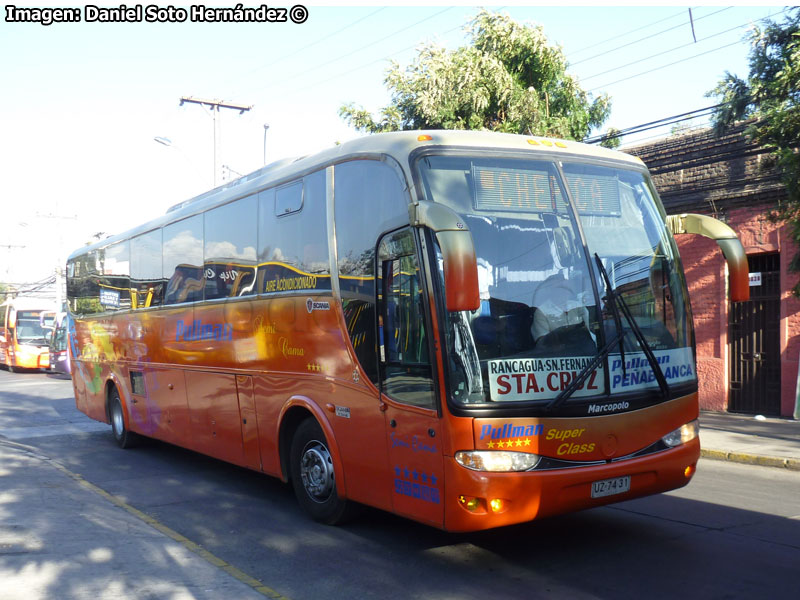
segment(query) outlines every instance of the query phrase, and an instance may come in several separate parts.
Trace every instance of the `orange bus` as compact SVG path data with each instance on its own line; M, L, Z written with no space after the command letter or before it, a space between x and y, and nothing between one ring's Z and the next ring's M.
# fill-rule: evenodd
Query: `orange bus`
M45 308L46 302L31 298L7 299L0 307L0 363L5 365L12 372L19 369L45 369L49 367L49 340L54 324L56 314L54 310Z
M673 233L695 232L718 240L728 260L732 300L748 295L747 264L735 234L722 223L700 215L666 216L642 161L625 154L568 141L480 132L429 131L383 134L361 138L309 157L279 162L174 207L162 217L72 253L68 261L68 302L75 321L74 391L79 410L110 425L119 446L128 448L141 436L162 440L291 482L300 504L316 520L334 525L351 516L353 505L366 504L450 531L481 530L666 491L688 484L699 458L697 380L690 304Z

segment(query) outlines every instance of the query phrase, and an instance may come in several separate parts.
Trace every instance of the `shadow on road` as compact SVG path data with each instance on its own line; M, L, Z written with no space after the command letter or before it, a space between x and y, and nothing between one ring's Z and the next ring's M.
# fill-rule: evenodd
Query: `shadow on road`
M796 598L794 574L800 561L800 521L666 494L504 529L468 534L449 534L374 510L365 510L359 520L338 529L312 523L300 512L289 487L274 479L160 442L148 441L135 450L119 451L109 432L36 439L37 448L69 469L290 598L533 598L543 596L563 598ZM136 537L137 533L118 529L110 503L100 514L88 514L64 482L54 482L52 477L23 477L18 485L3 488L1 564L5 573L56 569L48 597L70 598L61 592L91 587L94 573L109 567L92 561L107 546L105 538ZM154 581L179 567L164 548L150 545L146 548L164 567L150 574ZM28 465L5 461L0 485ZM14 523L29 523L24 531L8 527ZM121 585L131 585L121 568ZM38 516L31 521L23 517L32 511ZM66 510L61 498L65 493L69 504ZM112 564L121 557L109 556Z

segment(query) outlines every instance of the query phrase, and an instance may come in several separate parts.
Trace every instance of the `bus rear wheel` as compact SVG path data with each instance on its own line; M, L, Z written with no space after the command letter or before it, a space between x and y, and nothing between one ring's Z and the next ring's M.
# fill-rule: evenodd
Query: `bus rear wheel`
M112 429L115 439L120 448L126 449L136 445L139 436L125 427L124 414L119 393L117 389L113 388L110 393L109 400L109 410Z
M299 425L292 440L290 452L290 474L295 494L301 507L316 521L331 525L336 525L351 519L356 512L353 503L339 497L337 491L333 463L325 436L319 424L312 418L308 418Z

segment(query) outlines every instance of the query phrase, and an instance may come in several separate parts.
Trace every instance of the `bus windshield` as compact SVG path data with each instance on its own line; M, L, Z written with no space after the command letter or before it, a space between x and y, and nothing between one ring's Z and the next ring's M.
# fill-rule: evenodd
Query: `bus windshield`
M50 331L44 327L41 319L42 311L17 311L16 334L17 342L21 344L33 344L42 345L46 344ZM48 320L52 321L52 317Z
M575 379L584 376L578 388L569 390L567 403L595 401L625 393L659 391L658 376L669 385L696 385L692 331L687 292L674 246L645 171L586 162L539 161L484 153L480 155L425 155L415 163L426 200L446 204L462 217L472 233L479 269L480 308L473 312L449 313L445 319L448 350L447 362L451 396L455 402L467 405L551 404Z

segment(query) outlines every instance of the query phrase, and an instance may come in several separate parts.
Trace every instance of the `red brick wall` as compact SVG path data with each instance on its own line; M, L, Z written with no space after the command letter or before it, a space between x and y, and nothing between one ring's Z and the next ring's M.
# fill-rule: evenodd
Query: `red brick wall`
M694 321L697 352L697 368L700 385L699 396L701 408L711 410L725 410L727 406L727 395L728 373L725 351L727 344L727 331L721 331L720 323L727 321L725 298L724 260L717 244L712 240L694 235L679 235L677 241L687 280Z
M767 152L746 139L743 134L746 124L742 124L721 137L715 137L710 129L684 135L671 137L625 150L642 159L650 170L668 214L695 212L724 218L737 233L748 255L775 252L780 252L781 309L780 316L781 391L781 415L790 417L794 411L800 351L800 301L792 295L792 288L798 280L798 274L790 272L788 266L797 249L788 237L787 227L770 222L765 215L786 193L778 174L765 168ZM711 410L727 410L730 361L728 342L728 302L726 296L726 271L723 258L715 242L699 236L679 235L677 239L689 287L697 342L697 367L700 384L700 408Z
M727 394L730 358L727 343L727 330L728 318L724 259L716 243L708 239L692 235L678 235L676 239L684 266L694 318L697 349L697 367L700 386L699 396L701 408L709 410L726 410L728 403ZM794 410L800 348L800 299L794 297L791 290L800 275L789 271L789 264L796 248L788 236L788 228L771 222L764 217L769 206L730 209L727 222L737 233L748 255L769 252L780 252L781 309L780 320L781 386L781 415L791 416Z

